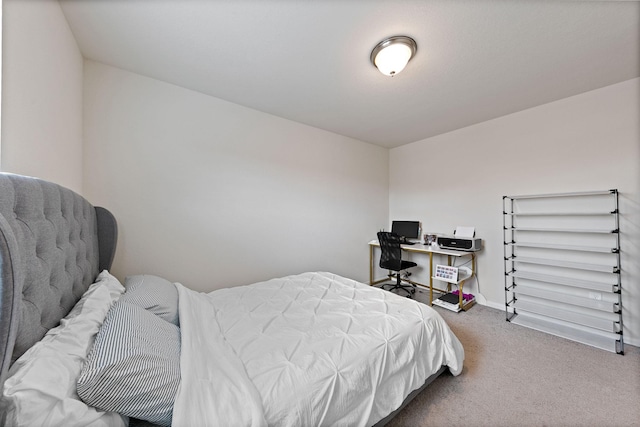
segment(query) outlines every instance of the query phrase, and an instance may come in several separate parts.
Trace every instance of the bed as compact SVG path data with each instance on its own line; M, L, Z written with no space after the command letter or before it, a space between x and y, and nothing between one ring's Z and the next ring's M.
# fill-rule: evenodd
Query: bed
M111 426L146 423L158 425L285 425L384 425L431 381L447 369L455 376L461 372L465 351L444 321L431 307L328 272L311 272L203 294L151 274L126 277L123 285L109 273L117 242L117 223L110 211L96 207L72 191L52 183L18 175L0 174L0 331L2 398L0 402L1 420L8 425L72 425Z

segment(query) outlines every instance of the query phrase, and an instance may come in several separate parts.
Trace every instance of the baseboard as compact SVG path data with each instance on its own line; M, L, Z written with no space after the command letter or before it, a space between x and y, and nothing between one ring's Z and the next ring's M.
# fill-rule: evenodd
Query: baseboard
M505 310L505 306L504 303L497 303L490 301L486 300L482 302L478 302L479 305L487 306L491 308L497 309L503 311Z

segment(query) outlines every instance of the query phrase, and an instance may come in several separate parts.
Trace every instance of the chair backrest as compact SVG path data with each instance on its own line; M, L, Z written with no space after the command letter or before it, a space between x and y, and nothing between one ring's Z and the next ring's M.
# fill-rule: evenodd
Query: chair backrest
M381 231L377 233L378 240L380 244L381 254L379 266L384 269L396 271L401 271L401 258L402 253L400 236L394 233Z

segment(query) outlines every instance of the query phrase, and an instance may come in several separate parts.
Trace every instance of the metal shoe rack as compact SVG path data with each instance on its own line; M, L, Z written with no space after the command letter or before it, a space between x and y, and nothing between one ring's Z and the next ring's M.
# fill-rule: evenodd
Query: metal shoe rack
M622 307L622 289L620 269L620 243L618 190L515 196L503 196L504 261L505 275L505 308L507 321L624 355Z

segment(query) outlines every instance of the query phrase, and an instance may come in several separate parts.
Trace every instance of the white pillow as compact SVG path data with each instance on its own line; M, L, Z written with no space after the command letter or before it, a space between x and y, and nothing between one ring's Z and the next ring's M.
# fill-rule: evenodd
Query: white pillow
M118 299L124 290L119 281L105 270L98 277L59 326L49 331L41 341L37 343L21 356L12 366L3 387L3 394L0 400L0 412L4 417L2 425L19 426L127 426L128 419L116 413L100 411L87 405L79 399L76 390L76 384L83 365L109 309L114 301Z

